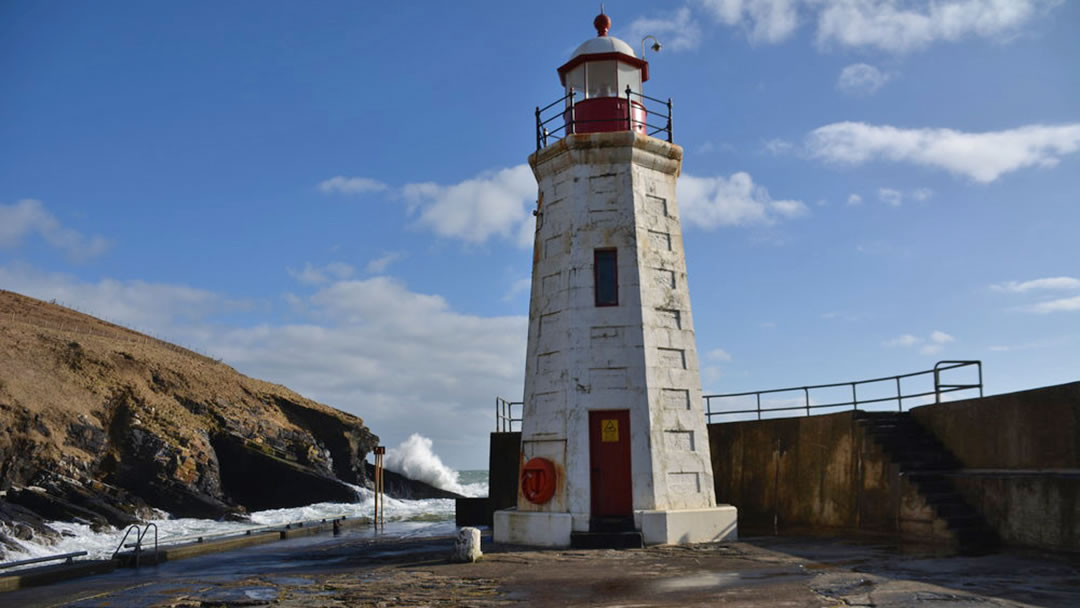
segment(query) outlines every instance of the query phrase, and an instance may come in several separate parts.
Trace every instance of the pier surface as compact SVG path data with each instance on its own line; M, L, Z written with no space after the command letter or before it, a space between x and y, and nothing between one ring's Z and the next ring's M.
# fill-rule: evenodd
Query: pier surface
M1008 552L974 557L947 555L932 547L901 547L882 540L758 537L730 543L628 550L534 550L485 544L483 560L473 564L451 564L451 538L389 538L357 533L337 538L301 539L104 575L51 586L0 594L1 606L145 607L274 606L296 607L367 606L690 606L724 604L744 606L950 606L977 604L981 606L1076 606L1080 601L1080 555Z

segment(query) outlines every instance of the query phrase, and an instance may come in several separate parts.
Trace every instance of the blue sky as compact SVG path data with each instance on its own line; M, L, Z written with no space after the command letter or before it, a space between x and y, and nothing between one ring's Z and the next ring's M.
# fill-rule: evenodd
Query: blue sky
M0 287L69 305L219 356L242 372L279 383L360 416L391 446L420 431L451 467L485 468L495 395L521 398L535 183L524 161L533 148L533 109L562 95L555 69L589 36L596 7L580 3L134 2L60 3L6 2L0 8L0 260ZM1080 3L1045 0L693 0L671 3L607 1L613 34L639 49L642 36L653 33L666 47L653 55L646 93L675 101L675 141L686 149L679 191L694 317L706 393L861 379L927 369L940 359L983 359L988 393L1080 380Z

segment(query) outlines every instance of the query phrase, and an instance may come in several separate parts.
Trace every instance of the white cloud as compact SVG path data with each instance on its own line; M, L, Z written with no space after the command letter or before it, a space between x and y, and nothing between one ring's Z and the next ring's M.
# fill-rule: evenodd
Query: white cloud
M799 24L798 10L799 0L699 0L700 4L709 12L716 21L727 25L743 27L751 41L773 43L779 42L790 36Z
M1012 281L991 285L991 289L999 291L1022 293L1033 290L1065 290L1080 289L1080 279L1061 276L1063 277L1052 277L1036 279L1022 282Z
M911 197L916 200L922 202L926 201L933 197L934 191L928 188L918 188L911 192Z
M882 50L900 53L922 49L937 41L955 41L972 36L1003 39L1033 18L1040 8L1051 8L1059 4L1059 0L935 0L916 2L898 2L894 0L820 0L813 3L819 8L816 37L821 46L833 43L851 47L872 47Z
M390 265L403 257L399 252L390 252L368 262L366 266L366 271L371 274L383 274Z
M321 192L329 194L331 193L346 194L360 194L374 192L386 191L388 187L385 183L368 177L351 177L337 176L320 182L318 187Z
M896 347L905 348L920 346L919 350L920 354L927 355L937 354L941 352L946 344L953 342L955 338L949 334L940 330L935 330L926 338L910 334L904 334L895 338L882 342L883 346L892 348Z
M345 279L351 277L354 273L354 269L351 265L341 262L333 262L320 267L310 263L305 263L304 269L296 270L288 267L286 271L290 276L301 283L313 285L325 283L334 279Z
M688 223L706 229L728 226L775 223L779 218L794 218L808 213L808 207L800 200L773 200L765 188L754 184L750 175L744 172L738 172L727 178L721 176L704 178L683 174L678 183L679 203L684 220Z
M861 205L863 201L862 197L858 194L853 193L848 196L847 203L850 206L854 206Z
M903 53L925 48L936 42L955 41L970 37L979 37L994 40L1006 40L1041 12L1047 12L1061 4L1059 0L698 0L698 4L718 23L743 29L752 42L778 43L788 39L802 23L813 23L816 28L816 41L821 48L835 45L858 48L868 47L896 53Z
M665 50L678 51L696 49L701 43L701 29L688 7L683 7L662 17L652 18L637 18L629 26L629 39L631 43L642 40L645 36L652 35L661 41ZM635 47L635 52L640 53L640 47Z
M502 298L503 301L511 301L519 295L524 293L526 294L530 292L532 282L530 277L524 277L514 281L510 286Z
M144 331L160 334L171 334L176 323L200 321L219 313L241 310L251 307L249 303L230 299L208 291L188 286L108 279L93 283L83 282L66 274L42 272L26 265L0 266L0 283L5 289L47 301L55 300L59 303L98 317Z
M897 190L889 188L879 188L878 192L878 196L881 201L891 206L897 207L902 205L903 197L903 193Z
M1052 167L1059 163L1062 156L1080 150L1080 123L1053 126L1047 125L1032 125L1003 131L968 133L947 129L907 129L854 122L842 122L827 125L814 130L806 138L807 149L812 156L832 163L858 165L877 160L908 163L938 168L984 183L992 182L1006 173L1031 166Z
M891 76L868 64L859 63L845 66L838 77L837 88L846 93L857 95L872 95L889 81Z
M940 330L936 330L931 333L930 337L930 341L936 344L945 344L954 341L954 337Z
M1080 296L1071 297L1058 299L1041 302L1023 308L1024 311L1039 314L1046 314L1058 312L1069 312L1080 311Z
M782 155L791 152L795 146L791 142L779 138L775 138L765 141L763 144L764 149L768 152L774 155Z
M304 395L357 414L391 445L418 431L442 446L456 445L463 454L477 451L470 446L485 442L492 425L490 405L496 395L520 400L523 377L527 319L523 316L483 317L456 312L442 296L411 291L402 282L384 276L333 283L306 299L312 314L310 323L237 329L208 336L206 347L243 372L285 384Z
M923 339L910 334L904 334L900 336L884 342L883 345L889 347L910 347L922 343Z
M536 182L528 165L522 164L509 168L483 173L473 178L451 185L442 185L429 182L408 184L401 190L412 211L419 213L418 224L442 236L459 238L471 243L481 243L494 236L505 238L527 247L532 244L532 232L533 218L529 211L535 200L537 191Z
M32 199L24 199L11 205L0 204L0 248L14 248L20 245L23 239L31 234L37 234L52 246L63 251L74 260L82 260L99 255L108 248L108 242L102 237L97 235L87 237L72 229L63 226L45 207L40 201Z
M732 356L724 350L719 348L716 348L709 351L706 355L708 359L715 361L720 361L727 362L732 360Z

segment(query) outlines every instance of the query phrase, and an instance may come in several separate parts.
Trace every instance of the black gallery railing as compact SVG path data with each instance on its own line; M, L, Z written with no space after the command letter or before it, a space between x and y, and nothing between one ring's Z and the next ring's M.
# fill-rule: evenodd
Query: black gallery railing
M636 92L628 86L625 91L626 107L625 116L612 118L590 119L578 118L576 114L577 92L572 88L562 97L543 107L535 107L536 127L535 133L537 151L571 134L578 133L581 126L596 123L621 123L613 128L605 128L604 131L639 130L650 136L660 136L670 143L673 143L673 118L672 101L669 97L666 101ZM644 122L635 116L634 107L642 109L645 118ZM659 111L660 106L665 109L666 113Z
M983 397L983 380L981 360L946 360L937 362L931 370L857 381L724 394L704 395L707 423L713 423L716 416L750 416L775 418L825 413L868 406L879 409L881 405L895 405L896 411L904 411L905 407L931 403L941 403L943 395L961 391L978 391L979 398ZM496 432L505 432L519 430L522 402L496 398ZM716 409L723 403L753 403L753 408ZM975 376L966 381L956 378L962 368ZM932 386L924 382L914 389L910 386L913 381L932 380ZM947 382L942 376L947 373L952 380ZM850 398L840 397L839 393L850 394Z

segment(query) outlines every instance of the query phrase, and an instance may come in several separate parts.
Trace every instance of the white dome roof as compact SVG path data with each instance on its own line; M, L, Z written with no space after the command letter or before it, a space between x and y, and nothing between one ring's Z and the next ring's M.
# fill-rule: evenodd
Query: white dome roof
M611 36L598 36L583 43L573 52L571 59L580 55L616 52L628 55L632 57L636 57L635 53L630 45L619 39Z

